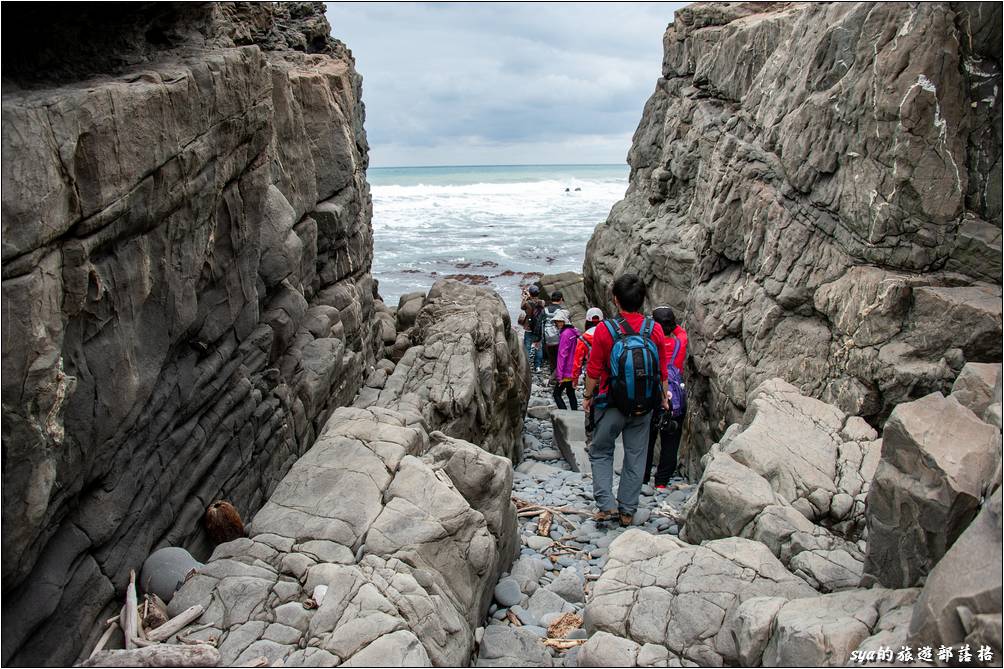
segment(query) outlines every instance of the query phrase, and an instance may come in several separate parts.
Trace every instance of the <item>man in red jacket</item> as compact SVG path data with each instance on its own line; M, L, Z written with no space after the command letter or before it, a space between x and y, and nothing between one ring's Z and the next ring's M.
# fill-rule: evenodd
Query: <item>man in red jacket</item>
M614 341L605 325L601 325L594 331L592 348L587 366L583 398L585 412L593 411L594 419L593 438L589 453L592 470L594 499L599 509L595 517L599 522L609 520L618 515L622 526L630 525L637 507L645 472L651 412L628 416L602 401L608 392L611 349ZM612 287L613 299L621 317L634 332L640 332L645 317L640 313L647 293L645 285L636 274L625 274L615 280ZM665 350L662 327L655 323L651 336L659 355L659 367L662 384L661 403L664 410L668 409L666 368L669 363ZM613 460L616 437L623 435L624 456L616 502L612 494ZM594 395L598 403L593 407Z

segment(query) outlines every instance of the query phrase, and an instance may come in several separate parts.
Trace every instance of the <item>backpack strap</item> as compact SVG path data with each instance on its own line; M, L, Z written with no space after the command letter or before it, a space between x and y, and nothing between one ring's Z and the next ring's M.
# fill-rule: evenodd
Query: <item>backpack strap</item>
M654 321L646 317L643 322L641 327L640 334L647 339L650 339L654 330Z
M670 359L670 365L675 366L675 360L680 349L681 344L679 338L674 337L674 347Z
M625 318L619 316L616 320L623 334L629 335L629 336L637 334L630 325Z
M621 338L622 334L621 328L619 323L620 319L616 322L610 319L606 319L603 323L607 329L611 337L613 342L615 342Z
M582 342L588 351L591 351L591 345L590 341L586 339L584 335L581 334L577 336L577 339Z

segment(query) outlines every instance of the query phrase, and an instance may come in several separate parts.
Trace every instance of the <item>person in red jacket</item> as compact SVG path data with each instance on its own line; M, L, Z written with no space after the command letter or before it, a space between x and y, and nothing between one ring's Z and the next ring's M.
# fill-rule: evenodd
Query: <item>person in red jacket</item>
M618 516L621 525L626 526L632 523L643 483L651 416L651 411L635 415L626 415L613 405L600 401L593 407L594 394L598 400L606 397L609 391L610 359L614 340L605 324L594 331L592 348L587 365L583 407L586 412L594 410L594 428L589 454L592 470L594 499L599 510L594 517L598 521L606 521ZM612 287L613 301L626 325L639 334L646 317L641 312L647 292L645 285L636 274L625 274L615 280ZM667 365L662 328L656 322L649 336L659 354L658 364L662 383L661 402L663 409L668 409ZM613 459L616 439L619 435L623 437L624 456L617 499L612 495Z
M663 411L657 410L652 412L652 422L649 433L648 449L645 470L645 481L651 476L656 440L660 441L660 457L654 480L655 489L665 489L676 470L678 462L678 454L685 414L675 418ZM686 356L687 338L686 331L678 325L672 308L668 306L660 306L653 310L652 315L653 319L662 326L664 333L672 333L664 339L665 359L682 373Z
M604 318L602 310L596 307L592 307L586 311L586 321L584 331L579 337L574 353L573 372L573 387L577 387L581 374L585 367L592 345L592 341L595 328Z

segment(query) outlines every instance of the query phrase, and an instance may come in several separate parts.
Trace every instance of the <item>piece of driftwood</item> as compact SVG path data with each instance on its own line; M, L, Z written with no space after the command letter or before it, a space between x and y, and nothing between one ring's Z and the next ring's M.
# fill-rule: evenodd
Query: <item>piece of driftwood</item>
M108 627L99 639L90 655L92 657L103 650L106 645L115 631L119 629L119 625L116 618L112 620L112 622L108 623Z
M204 612L204 608L200 605L195 605L183 611L173 618L157 628L148 632L148 639L152 641L163 641L167 639L171 636L199 618Z
M220 663L220 653L215 647L208 645L188 645L159 644L131 650L112 650L102 651L76 666L85 667L214 667Z
M166 604L155 594L146 594L145 597L141 622L143 627L147 630L152 630L159 627L169 620Z
M120 613L120 622L125 639L126 650L130 650L137 647L134 641L138 636L138 600L136 588L136 576L134 570L130 570L129 577L129 583L126 590L126 599L125 604Z
M507 612L506 617L513 626L520 627L524 625L515 614L511 610Z
M537 533L539 536L548 537L551 530L553 515L550 511L544 511L540 516L538 520L538 526Z
M259 656L249 661L235 666L240 667L267 667L270 665L270 661L267 657L263 656Z
M566 612L549 625L547 629L547 637L554 639L564 639L572 630L580 628L583 623L583 619L577 614Z
M584 644L588 640L582 639L553 639L550 638L541 640L544 645L557 650L567 650Z

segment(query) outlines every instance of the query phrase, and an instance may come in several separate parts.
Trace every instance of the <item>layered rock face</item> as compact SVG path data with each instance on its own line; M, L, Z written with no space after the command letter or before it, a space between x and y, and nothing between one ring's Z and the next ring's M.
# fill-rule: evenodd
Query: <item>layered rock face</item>
M740 421L750 391L768 378L781 377L805 392L878 425L898 403L938 391L946 393L966 361L997 362L1001 357L1001 203L1000 6L988 4L934 3L916 6L880 3L766 4L693 5L679 11L665 35L663 74L645 108L628 157L632 169L629 190L590 240L584 267L586 291L592 303L607 304L611 279L621 271L637 271L651 287L649 307L666 302L680 309L691 338L690 421L697 446L692 466L729 425Z
M153 547L170 543L208 554L199 520L210 501L225 496L247 517L263 504L336 407L350 402L381 345L374 333L370 212L361 83L345 47L331 39L321 4L134 5L81 12L55 9L45 16L48 48L26 51L4 75L3 110L3 655L4 664L69 664L86 642L79 631L118 609L110 600Z

